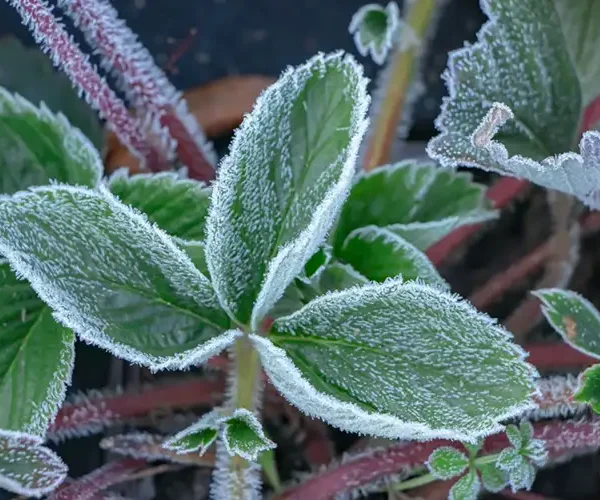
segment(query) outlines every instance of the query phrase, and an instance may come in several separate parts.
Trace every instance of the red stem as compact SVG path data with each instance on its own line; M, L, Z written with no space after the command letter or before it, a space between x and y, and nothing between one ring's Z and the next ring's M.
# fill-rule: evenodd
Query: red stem
M74 42L61 24L57 21L47 3L43 0L7 0L18 11L23 20L24 24L28 25L38 43L49 52L52 60L71 80L76 88L83 92L89 102L114 131L121 141L129 147L139 156L146 161L146 167L153 169L162 168L167 160L147 140L141 122L131 116L123 103L110 88Z
M581 129L581 133L593 129L600 124L600 94L586 107L582 121Z
M96 494L115 484L122 482L131 474L146 466L146 462L142 460L130 458L120 460L112 461L84 476L58 489L50 495L49 500L86 500L94 498Z

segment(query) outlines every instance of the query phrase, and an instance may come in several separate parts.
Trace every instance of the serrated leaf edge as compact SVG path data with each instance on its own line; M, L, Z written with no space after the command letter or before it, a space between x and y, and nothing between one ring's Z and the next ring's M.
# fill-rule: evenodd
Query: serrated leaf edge
M447 446L442 446L433 451L425 463L425 465L429 471L435 478L443 480L450 479L458 476L462 474L469 466L469 458L465 454L453 447ZM436 454L439 454L443 452L450 452L460 456L464 459L465 464L462 470L456 473L450 474L439 473L439 471L433 466L433 462L435 459Z
M254 414L250 411L244 408L238 408L229 416L222 419L223 428L222 439L229 456L233 456L237 455L245 459L253 462L257 460L259 454L264 451L275 448L276 444L268 438L265 434L262 426ZM256 449L254 453L246 453L245 451L232 447L228 435L228 422L233 419L243 419L251 429L262 440L264 444Z
M371 51L371 57L377 64L382 65L385 61L387 55L393 47L397 28L400 24L400 14L398 5L394 1L390 1L385 8L378 4L373 3L365 5L355 12L351 20L348 30L353 37L358 52L364 57L368 56ZM364 44L361 37L360 26L365 16L371 10L376 10L385 12L388 20L383 41L380 47L373 43Z

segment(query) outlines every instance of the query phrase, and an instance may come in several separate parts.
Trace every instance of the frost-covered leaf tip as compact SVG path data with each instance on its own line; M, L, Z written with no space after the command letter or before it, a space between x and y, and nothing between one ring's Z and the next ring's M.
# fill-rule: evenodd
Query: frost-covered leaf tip
M17 494L29 497L40 497L52 491L63 482L67 474L67 467L55 453L42 445L42 438L12 431L0 430L0 487Z
M245 409L240 408L234 411L232 415L223 421L223 440L226 448L230 455L237 455L251 461L256 461L261 453L265 451L276 447L275 443L267 438L260 423L253 413Z
M262 94L251 114L246 117L234 139L228 156L223 160L215 186L207 224L206 259L216 292L222 305L238 323L257 327L261 319L282 295L287 286L301 271L306 263L319 247L332 224L345 198L353 176L357 150L365 130L368 99L362 68L348 55L336 53L328 55L319 54L301 66L287 70L276 83Z
M579 388L572 398L577 402L589 404L596 413L600 413L600 363L587 369L581 374Z
M469 473L459 479L452 487L449 493L448 500L475 500L478 498L481 487L481 483L477 474L473 469Z
M181 454L196 451L202 456L210 446L216 439L223 415L222 410L216 409L204 415L199 421L178 433L164 442L164 447Z
M400 24L400 16L398 6L396 2L391 1L385 8L377 4L369 4L362 7L355 13L349 26L349 31L354 37L355 44L360 54L366 56L370 53L374 61L378 64L383 64L389 52L392 48L395 40L397 30Z
M524 352L510 341L510 334L476 311L468 304L436 288L414 282L402 283L396 279L384 283L367 285L318 297L300 310L288 316L276 319L267 338L250 336L259 352L263 366L275 387L293 404L309 415L320 418L346 431L392 438L419 439L442 437L467 441L502 429L498 422L534 406L529 399L535 389L533 378L535 370L523 361Z

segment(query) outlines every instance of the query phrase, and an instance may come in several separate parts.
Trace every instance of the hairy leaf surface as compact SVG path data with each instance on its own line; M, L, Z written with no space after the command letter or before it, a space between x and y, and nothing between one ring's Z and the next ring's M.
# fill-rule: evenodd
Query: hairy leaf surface
M534 369L523 362L524 352L509 341L511 335L467 304L435 288L417 283L390 280L383 284L367 285L321 296L294 314L275 320L268 338L251 337L261 356L263 366L275 386L293 404L309 415L318 417L344 430L390 438L417 439L444 437L469 441L502 428L498 422L531 406L529 399L534 389Z
M361 274L370 280L382 282L389 278L401 276L405 281L419 279L426 283L448 289L448 285L440 275L425 254L401 237L386 229L375 226L367 226L351 232L338 253L341 259L348 263Z
M229 327L229 320L220 307L210 283L164 232L148 223L142 215L121 203L102 187L95 191L67 186L51 186L17 194L3 199L0 205L0 252L6 256L16 270L28 279L37 293L54 311L55 318L86 340L130 361L144 364L152 369L181 368L201 362L229 345L238 333L231 332L218 336Z
M552 327L562 336L565 341L578 350L596 358L600 360L600 312L586 299L573 291L558 289L542 289L533 293L543 301L542 312Z
M302 66L286 71L275 85L266 90L258 100L253 112L247 116L234 138L229 155L223 161L215 187L207 225L207 263L221 304L237 322L255 326L281 296L288 285L319 247L332 224L345 197L353 175L356 153L366 125L365 114L368 101L361 69L350 56L335 53L331 55L318 55Z
M0 409L0 429L19 431L35 435L44 436L49 425L64 400L66 384L70 383L72 369L74 361L74 334L54 320L50 310L37 296L26 281L19 280L6 262L0 262L0 323L3 327L0 331Z
M347 201L342 210L339 223L334 235L334 245L337 252L352 231L370 225L383 227L407 240L420 250L424 250L458 227L495 218L495 212L491 210L485 198L485 187L472 182L470 175L439 168L432 164L420 164L413 161L406 161L381 167L366 173L360 173L356 178Z
M267 450L277 447L271 440L267 438L259 421L252 412L242 408L239 408L229 417L223 420L223 440L227 450L230 455L237 455L251 461L256 461L261 453Z
M478 476L473 470L458 480L452 487L449 493L448 500L475 500L478 498L481 487L480 481Z
M469 465L469 460L467 456L455 448L451 447L440 447L433 452L427 461L426 465L432 475L439 479L445 480L458 476L464 472Z
M54 490L67 476L67 467L57 455L47 448L42 446L42 438L18 432L4 430L0 430L0 487L20 495L40 497Z
M98 153L89 140L78 130L71 126L63 114L53 114L43 103L37 108L20 96L0 88L0 193L12 193L32 186L49 184L51 180L92 187L97 186L103 171L103 165Z
M580 387L574 396L573 399L578 402L589 404L596 413L600 413L600 365L594 365L584 371L581 377Z
M196 451L203 455L211 444L216 440L222 417L222 412L218 409L205 414L194 424L186 428L174 436L165 441L164 446L168 449L175 451L180 454Z
M153 174L140 174L129 176L127 169L119 169L108 179L108 188L122 202L135 208L146 215L150 221L155 223L168 234L186 240L203 240L205 236L205 222L208 212L211 194L211 189L201 182L184 178L174 172L164 172Z
M481 481L485 490L494 493L502 491L508 485L508 477L506 473L498 468L493 462L488 464L477 465L477 469L479 472L481 477Z

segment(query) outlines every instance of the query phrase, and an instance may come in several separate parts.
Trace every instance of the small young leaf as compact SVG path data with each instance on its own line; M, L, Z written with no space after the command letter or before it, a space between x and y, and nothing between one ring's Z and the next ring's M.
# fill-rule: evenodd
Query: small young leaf
M595 365L585 370L581 376L581 381L580 386L573 398L575 401L589 404L596 413L600 413L600 365Z
M0 262L0 323L2 327L0 334L0 414L0 429L19 431L40 436L44 436L49 425L64 400L66 385L70 383L74 357L74 334L53 319L51 311L37 296L27 282L19 280L6 262Z
M8 92L0 87L0 192L9 194L36 185L47 185L52 180L66 183L95 187L100 180L103 170L102 162L95 148L81 132L70 125L66 118L61 113L54 114L42 103L38 109L22 97Z
M552 327L562 336L565 341L578 350L596 358L600 360L600 314L597 310L589 301L573 291L557 289L544 289L533 292L542 302L542 312Z
M37 293L54 311L55 318L90 343L100 346L127 360L143 364L154 370L185 367L200 363L219 352L233 341L239 332L232 331L218 335L229 327L229 320L220 307L210 283L164 232L148 223L142 215L119 202L102 187L95 191L67 186L51 186L20 193L3 199L0 205L0 251L17 271L29 280Z
M535 479L535 467L522 456L518 465L507 471L510 485L513 492L523 489L530 490Z
M384 63L388 53L393 47L396 31L400 22L398 5L391 0L385 8L377 4L369 4L362 7L354 14L349 27L349 32L354 35L354 40L358 50L361 55L366 56L370 53L374 61L380 65Z
M496 461L496 465L502 470L508 472L513 469L521 467L524 459L519 453L517 449L510 447L503 450L498 457Z
M0 73L0 86L11 92L18 93L34 105L45 103L52 112L64 114L71 124L78 129L100 150L104 143L104 136L103 129L97 114L78 94L65 74L55 69L50 58L35 46L25 47L17 38L10 36L4 36L0 41L0 65L3 69Z
M505 430L506 436L507 434L508 439L511 444L515 449L520 450L524 443L523 437L518 427L514 425L508 425Z
M22 433L0 429L0 487L20 495L40 497L54 490L67 476L67 467L57 455L47 448L42 446L42 438Z
M450 479L460 475L466 470L469 465L469 459L461 452L455 448L449 447L440 447L433 452L426 463L426 465L432 475L438 479Z
M276 447L275 443L267 438L260 423L253 413L245 409L239 408L232 415L223 421L223 440L227 450L230 455L237 455L250 461L256 461L258 457L262 452Z
M238 323L257 325L320 246L338 213L352 179L356 154L366 126L365 114L368 103L365 80L361 69L351 57L336 53L331 55L318 55L302 66L286 71L276 84L267 89L258 100L253 112L246 117L233 141L229 156L223 160L215 187L207 224L207 263L218 296L222 305Z
M448 500L476 500L480 492L481 486L479 478L475 471L470 471L470 472L457 481L450 490Z
M468 452L470 458L475 458L483 446L484 442L483 439L479 438L476 442L472 443L462 443Z
M351 232L338 253L339 258L348 263L361 274L370 280L382 282L389 278L401 276L405 281L419 279L426 283L448 289L448 285L440 275L425 254L401 237L386 229L375 226L367 226Z
M129 176L127 169L119 169L110 178L107 184L110 191L119 198L122 203L132 206L146 215L150 221L155 223L168 234L186 240L203 240L205 236L205 221L210 203L211 189L200 182L184 178L174 172L163 172L155 174L141 174Z
M470 174L441 168L431 164L420 164L413 161L405 161L396 164L384 166L357 176L347 201L343 208L338 225L333 238L336 253L353 230L370 225L384 227L407 240L420 250L424 250L458 227L492 219L496 216L485 199L485 187L472 182Z
M183 430L174 436L165 441L163 445L166 448L181 454L195 451L199 451L200 455L203 455L209 447L216 439L223 415L221 410L214 410L202 416L199 421Z
M529 399L534 389L534 369L523 362L524 352L509 341L510 335L468 304L435 288L412 282L406 283L391 279L383 284L367 285L321 296L290 316L276 319L267 339L253 335L251 339L259 351L264 368L274 385L290 402L309 415L321 418L343 430L391 438L424 439L439 437L469 441L502 428L497 422L515 415L532 406Z
M502 491L508 485L508 476L505 472L501 470L493 463L477 465L477 470L479 471L484 489L490 492L495 493Z

